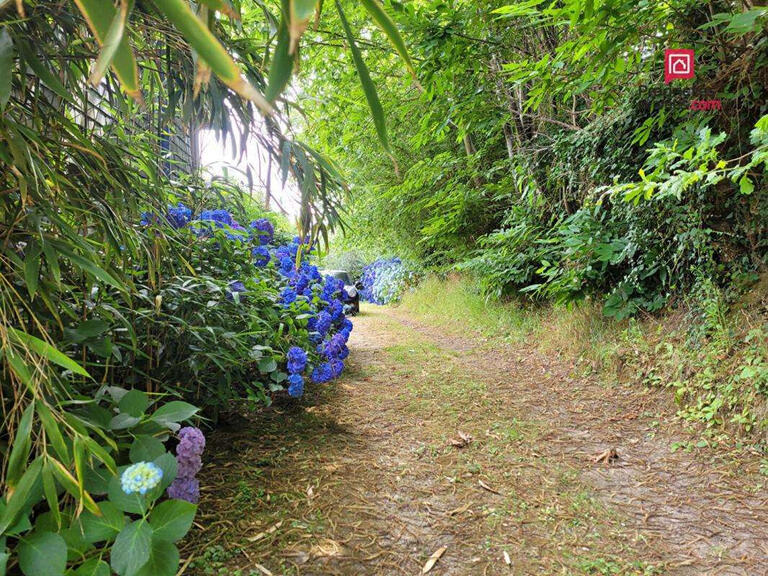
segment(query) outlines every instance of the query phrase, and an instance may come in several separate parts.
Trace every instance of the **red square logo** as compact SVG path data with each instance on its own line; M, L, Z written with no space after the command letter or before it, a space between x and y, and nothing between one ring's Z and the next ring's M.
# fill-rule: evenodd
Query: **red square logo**
M665 79L665 83L669 83L672 79L689 79L694 77L694 50L688 49L666 49L664 61Z

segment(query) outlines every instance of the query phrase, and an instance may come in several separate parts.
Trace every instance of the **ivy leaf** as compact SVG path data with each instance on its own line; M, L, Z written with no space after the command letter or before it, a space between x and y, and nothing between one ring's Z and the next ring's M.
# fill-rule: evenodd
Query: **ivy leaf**
M748 195L752 194L754 190L754 185L751 180L747 175L743 175L739 182L739 186L741 194Z

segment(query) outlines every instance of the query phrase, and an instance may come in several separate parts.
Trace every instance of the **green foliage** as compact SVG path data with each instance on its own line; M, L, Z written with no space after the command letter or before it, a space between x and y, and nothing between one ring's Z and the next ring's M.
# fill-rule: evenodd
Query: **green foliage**
M336 246L362 249L371 257L396 253L441 268L451 265L476 275L487 294L519 294L566 303L592 295L602 299L606 315L622 320L641 311L657 312L703 279L714 277L720 286L746 278L765 266L767 213L765 125L766 11L762 8L741 12L722 2L705 11L698 3L682 0L673 4L544 0L503 6L464 2L397 5L396 18L410 41L423 91L416 90L407 77L393 75L392 60L382 56L370 74L386 78L382 90L402 170L398 177L378 158L358 129L363 110L346 99L355 90L346 79L315 68L316 81L305 88L328 103L323 110L329 128L311 131L318 147L339 158L356 187L350 210L351 232ZM674 46L694 47L696 54L696 80L663 84L663 51ZM691 111L691 97L721 98L723 113ZM756 81L741 83L719 74L725 63L738 61L743 74ZM378 51L374 36L368 51Z

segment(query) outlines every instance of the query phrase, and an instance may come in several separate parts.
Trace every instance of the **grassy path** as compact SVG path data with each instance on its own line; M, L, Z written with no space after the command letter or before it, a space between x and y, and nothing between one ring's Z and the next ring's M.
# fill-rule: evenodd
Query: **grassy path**
M350 367L345 377L297 406L285 404L234 422L213 437L201 485L205 486L198 529L183 552L192 559L185 574L418 575L432 553L445 549L430 575L551 574L768 574L768 510L765 489L751 462L712 452L671 452L676 427L667 413L668 396L636 387L608 386L595 379L576 378L567 359L543 356L533 344L514 348L499 342L450 336L397 310L368 308L355 320ZM614 448L619 458L595 463L594 457Z

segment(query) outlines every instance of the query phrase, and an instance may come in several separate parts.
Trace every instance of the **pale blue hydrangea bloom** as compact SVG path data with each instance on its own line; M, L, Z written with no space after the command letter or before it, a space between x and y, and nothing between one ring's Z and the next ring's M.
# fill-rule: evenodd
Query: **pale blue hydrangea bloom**
M126 494L139 493L143 495L158 485L162 479L163 475L162 469L152 462L140 462L130 466L122 473L121 480L121 487Z

